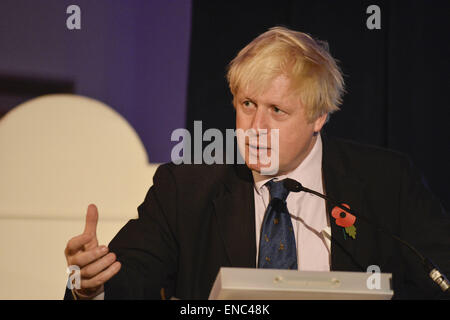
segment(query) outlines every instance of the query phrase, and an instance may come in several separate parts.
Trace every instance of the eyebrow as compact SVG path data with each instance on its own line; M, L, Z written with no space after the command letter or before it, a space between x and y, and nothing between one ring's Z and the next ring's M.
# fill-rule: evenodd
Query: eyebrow
M256 100L246 96L239 97L238 95L237 99L239 102L240 103L241 103L248 100L248 101L252 101L251 102L256 104Z
M270 107L277 107L279 109L286 110L290 110L289 106L287 105L276 104L270 102L265 105L268 105ZM256 99L254 99L248 96L242 96L241 100L248 100L256 104ZM239 96L238 97L239 99Z

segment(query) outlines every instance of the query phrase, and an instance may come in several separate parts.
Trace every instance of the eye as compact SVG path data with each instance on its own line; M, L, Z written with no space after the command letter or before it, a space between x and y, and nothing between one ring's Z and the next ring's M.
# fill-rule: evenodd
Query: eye
M273 106L272 109L274 112L274 113L279 114L284 114L285 112L280 109L276 106Z
M246 99L243 103L244 106L248 108L252 106L253 104L251 101L247 100Z

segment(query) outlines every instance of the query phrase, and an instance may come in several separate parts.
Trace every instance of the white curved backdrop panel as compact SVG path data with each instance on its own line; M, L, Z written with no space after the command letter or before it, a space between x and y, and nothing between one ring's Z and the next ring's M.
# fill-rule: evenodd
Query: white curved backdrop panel
M13 109L0 120L0 284L0 299L62 299L67 278L64 248L70 238L82 233L87 206L92 202L99 208L99 221L97 232L100 243L107 244L127 221L137 217L137 208L144 199L158 165L150 164L144 146L135 131L122 116L106 105L93 99L74 95L57 95L42 96L26 102Z

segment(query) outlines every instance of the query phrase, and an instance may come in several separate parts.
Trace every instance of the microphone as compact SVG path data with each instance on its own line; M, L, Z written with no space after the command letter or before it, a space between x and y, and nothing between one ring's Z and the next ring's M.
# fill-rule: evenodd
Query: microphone
M398 237L393 234L365 217L360 216L353 210L342 205L342 203L333 199L330 197L305 187L295 180L288 178L283 180L283 184L286 189L292 192L301 192L301 191L313 194L328 201L332 206L336 206L362 220L372 227L376 228L378 230L403 244L418 256L420 260L432 281L438 285L443 292L450 293L450 283L446 276L440 272L439 268L435 265L429 259L424 256L414 247L404 240Z

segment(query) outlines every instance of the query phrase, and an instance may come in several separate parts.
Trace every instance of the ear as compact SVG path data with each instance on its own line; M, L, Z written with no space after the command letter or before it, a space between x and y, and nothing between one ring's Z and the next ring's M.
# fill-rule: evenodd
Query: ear
M320 132L320 131L325 123L327 119L328 113L325 113L317 118L314 122L314 132Z

